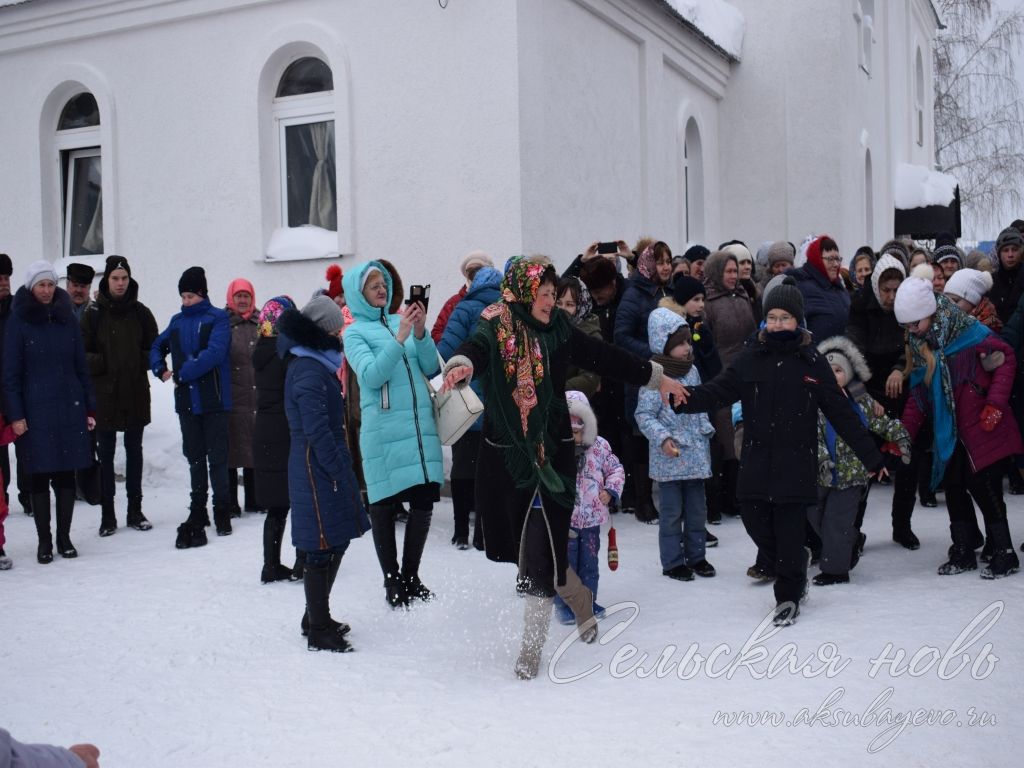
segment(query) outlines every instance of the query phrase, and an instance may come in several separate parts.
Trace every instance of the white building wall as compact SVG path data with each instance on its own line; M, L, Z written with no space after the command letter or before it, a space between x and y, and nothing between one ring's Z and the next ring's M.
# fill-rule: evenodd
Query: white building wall
M269 119L260 103L259 78L268 58L289 40L311 42L326 54L335 76L340 138L350 138L351 200L339 173L339 219L351 210L350 245L357 258L391 258L407 282L433 282L438 303L459 286L457 263L473 247L504 255L520 248L517 72L514 3L453 3L444 11L436 3L310 0L279 3L214 0L167 5L141 1L123 4L123 11L91 20L83 2L57 1L9 8L0 12L0 151L5 180L0 186L0 243L21 269L33 259L59 256L59 172L56 156L44 157L40 148L57 118L40 128L45 100L68 79L81 81L98 97L104 133L104 227L107 252L127 255L143 288L142 297L163 320L175 307L177 277L190 263L206 266L213 302L220 302L229 279L243 274L254 282L259 302L285 291L302 303L323 280L326 261L269 264L261 261L269 232L281 223L267 210L263 167L278 160L260 141L260 120ZM80 25L46 21L55 11L80 14Z

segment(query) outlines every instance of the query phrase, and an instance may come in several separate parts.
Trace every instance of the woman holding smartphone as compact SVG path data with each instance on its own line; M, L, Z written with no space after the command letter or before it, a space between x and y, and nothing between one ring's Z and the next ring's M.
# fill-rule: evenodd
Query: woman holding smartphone
M358 379L362 420L359 439L375 548L384 577L387 603L393 608L408 607L411 600L429 601L434 595L419 579L419 567L431 521L433 504L439 500L443 473L442 453L425 376L431 376L439 370L436 346L425 329L426 308L418 301L406 305L399 313L389 314L392 298L392 278L381 262L371 261L346 271L343 280L346 298L355 321L345 330L344 349L348 363ZM407 503L410 509L405 531L402 559L399 565L395 531L395 510L399 502Z

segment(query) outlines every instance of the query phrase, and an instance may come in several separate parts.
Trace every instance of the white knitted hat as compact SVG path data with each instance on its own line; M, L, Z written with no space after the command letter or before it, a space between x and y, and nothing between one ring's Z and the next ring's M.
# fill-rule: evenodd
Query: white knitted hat
M990 291L993 285L993 279L990 273L968 268L958 270L950 277L945 286L944 293L948 296L961 298L976 306L981 303L982 298Z
M26 271L25 287L30 290L39 282L46 280L56 283L58 279L54 267L50 262L43 260L38 260L31 263Z
M919 265L912 270L911 275L900 284L895 297L894 311L897 321L902 324L915 322L931 316L936 312L937 305L932 284L933 267L928 263Z

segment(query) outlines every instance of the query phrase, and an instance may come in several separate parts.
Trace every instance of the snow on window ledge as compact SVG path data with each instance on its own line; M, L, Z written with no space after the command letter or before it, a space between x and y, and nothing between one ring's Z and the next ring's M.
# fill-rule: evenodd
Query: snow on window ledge
M338 233L315 226L306 225L293 228L287 227L277 228L272 234L266 250L265 260L269 262L337 258L340 254L338 246Z
M948 206L953 202L958 181L954 176L930 169L924 166L905 163L899 163L896 168L894 201L896 209L905 210L935 205Z

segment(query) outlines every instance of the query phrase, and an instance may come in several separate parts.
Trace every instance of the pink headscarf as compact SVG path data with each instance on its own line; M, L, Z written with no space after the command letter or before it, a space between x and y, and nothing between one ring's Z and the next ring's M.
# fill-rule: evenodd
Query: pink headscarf
M226 302L228 307L231 311L247 320L256 310L257 305L255 292L251 282L243 278L236 278L228 285ZM245 313L238 312L234 302L234 295L241 291L249 292L252 297L252 302L250 310Z

